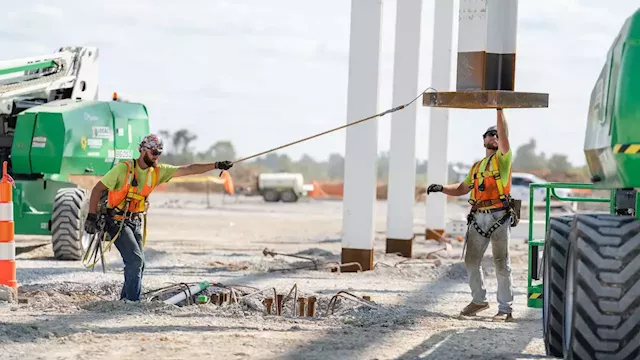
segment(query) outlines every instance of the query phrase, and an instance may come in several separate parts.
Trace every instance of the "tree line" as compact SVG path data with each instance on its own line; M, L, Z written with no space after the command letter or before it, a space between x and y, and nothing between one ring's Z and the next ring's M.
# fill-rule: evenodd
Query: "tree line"
M304 176L305 182L314 181L338 181L343 179L344 173L344 157L338 153L332 153L324 160L317 160L306 154L295 160L287 155L274 152L240 164L235 166L253 170L257 172L291 172L300 173ZM530 172L546 178L550 181L586 181L587 177L586 166L574 167L568 160L567 156L562 154L552 154L548 156L543 152L537 153L536 148L536 141L532 139L527 143L523 144L516 148L514 152L513 171ZM159 135L164 139L165 149L164 162L179 165L193 162L216 161L232 159L236 159L237 153L231 141L223 140L216 142L203 151L196 151L192 145L198 135L186 129L180 129L174 132L167 130L159 130ZM377 178L382 182L386 182L389 174L389 157L387 152L381 152L378 157L377 164ZM416 174L416 183L425 185L428 160L417 160L415 168ZM455 168L465 168L465 164L452 162L449 166L449 176L450 182L455 182L458 178Z

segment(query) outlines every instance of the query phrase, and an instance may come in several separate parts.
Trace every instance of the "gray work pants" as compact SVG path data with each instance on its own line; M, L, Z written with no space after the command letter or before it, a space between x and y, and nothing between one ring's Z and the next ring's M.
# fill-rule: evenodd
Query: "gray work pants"
M510 221L508 220L492 233L490 239L480 235L472 224L469 225L469 230L467 238L467 245L465 257L465 265L469 273L469 284L472 294L473 302L477 304L487 302L486 287L485 289L484 278L481 266L481 262L490 241L491 243L498 285L497 292L498 310L501 312L512 313L513 294L512 281L509 253L510 227ZM505 211L499 211L492 213L474 213L475 220L481 229L485 232L500 218L502 217Z

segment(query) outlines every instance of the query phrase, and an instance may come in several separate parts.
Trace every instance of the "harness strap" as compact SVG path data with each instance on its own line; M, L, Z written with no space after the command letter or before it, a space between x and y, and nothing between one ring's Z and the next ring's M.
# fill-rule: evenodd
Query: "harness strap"
M504 191L504 187L501 180L498 164L496 156L492 156L491 163L493 170L493 175L495 180L499 195L500 200L503 202L503 205L508 206L508 201Z
M512 212L508 211L504 211L506 212L501 216L501 218L495 221L493 225L489 228L487 232L483 231L479 226L475 220L474 213L470 213L470 214L472 218L471 222L474 227L479 234L484 237L489 238L491 237L492 233L505 223L509 218Z

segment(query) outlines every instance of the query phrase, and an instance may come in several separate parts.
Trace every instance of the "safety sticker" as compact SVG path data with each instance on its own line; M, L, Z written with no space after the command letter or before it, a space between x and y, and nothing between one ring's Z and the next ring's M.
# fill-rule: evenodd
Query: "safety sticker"
M614 154L615 153L634 154L640 153L640 144L616 144L613 149Z
M101 139L88 139L87 143L89 148L94 148L92 149L101 148L102 146L103 140Z
M115 150L115 158L118 159L129 159L133 157L132 151L128 149L119 149Z
M92 132L93 138L105 138L109 139L113 137L113 135L110 128L108 127L99 126L95 126L93 127L92 128Z
M108 149L107 153L107 157L105 158L105 162L110 162L114 160L115 152L114 150L110 149Z
M47 138L48 137L41 136L37 136L32 139L32 147L37 148L43 148L46 146Z

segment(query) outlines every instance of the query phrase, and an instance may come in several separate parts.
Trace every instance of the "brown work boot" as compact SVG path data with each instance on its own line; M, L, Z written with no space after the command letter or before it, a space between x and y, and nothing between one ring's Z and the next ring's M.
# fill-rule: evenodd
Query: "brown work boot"
M509 322L513 320L512 314L511 313L499 312L497 314L493 316L493 321L496 322Z
M489 308L489 304L486 302L480 304L476 304L472 302L471 302L461 311L460 315L465 316L471 316L475 315L479 312L485 310Z

